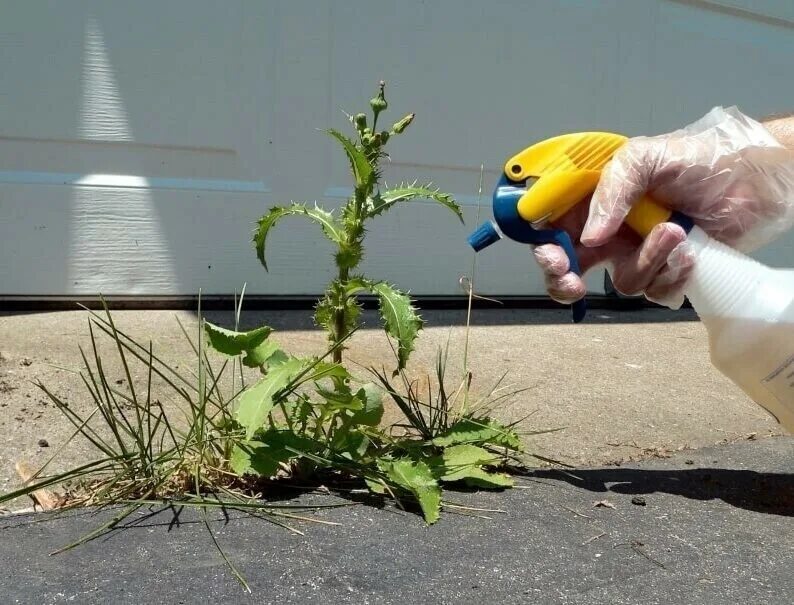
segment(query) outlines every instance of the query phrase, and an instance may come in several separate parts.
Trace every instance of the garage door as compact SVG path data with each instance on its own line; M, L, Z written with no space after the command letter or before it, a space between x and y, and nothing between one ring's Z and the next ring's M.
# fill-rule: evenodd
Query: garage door
M568 1L562 2L419 0L379 1L140 0L136 2L5 0L0 23L0 216L0 296L157 295L228 294L247 282L250 293L274 295L316 294L330 276L330 250L312 224L286 220L273 235L269 274L258 265L248 240L253 222L272 204L304 199L337 206L350 191L344 158L318 128L348 126L343 112L364 108L379 78L386 79L393 117L416 110L416 125L393 145L385 176L388 183L407 178L431 181L455 194L465 211L467 226L461 226L445 210L420 202L397 209L373 225L365 269L374 276L389 278L418 295L459 294L458 276L470 271L472 255L464 239L479 215L489 217L488 193L505 158L533 141L565 131L603 129L638 135L670 130L698 118L715 104L734 105L755 116L793 108L794 6L790 1ZM476 286L482 293L509 295L542 294L542 281L526 249L505 242L480 255ZM794 266L794 239L787 237L757 255L768 263ZM479 164L486 164L484 204L478 209ZM592 276L591 289L601 291L601 275Z

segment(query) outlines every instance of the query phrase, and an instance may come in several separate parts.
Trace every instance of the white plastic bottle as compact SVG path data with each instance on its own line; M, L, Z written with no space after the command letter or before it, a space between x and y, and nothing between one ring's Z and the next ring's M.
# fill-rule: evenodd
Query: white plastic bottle
M794 431L794 270L780 270L765 266L723 244L712 239L698 227L694 227L687 238L696 258L693 274L685 292L708 332L712 363L758 404L767 410L789 431Z

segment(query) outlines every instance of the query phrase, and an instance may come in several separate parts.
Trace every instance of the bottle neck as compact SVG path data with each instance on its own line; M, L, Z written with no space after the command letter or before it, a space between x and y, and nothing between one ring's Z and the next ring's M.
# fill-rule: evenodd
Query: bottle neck
M702 229L694 226L687 240L695 255L695 265L692 276L687 285L685 294L700 317L709 316L727 316L733 314L750 304L753 300L772 270L728 246L710 238Z

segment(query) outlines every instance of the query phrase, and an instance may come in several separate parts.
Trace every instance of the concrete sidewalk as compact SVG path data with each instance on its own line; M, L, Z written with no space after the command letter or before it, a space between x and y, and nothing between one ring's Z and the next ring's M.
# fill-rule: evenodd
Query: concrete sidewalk
M705 331L691 311L642 310L630 312L592 311L585 324L573 325L566 310L475 310L472 319L469 361L474 374L473 393L487 393L506 371L505 390L530 389L500 404L495 414L505 420L521 420L522 431L563 428L560 432L526 438L529 451L577 465L609 463L652 456L666 456L672 451L782 432L777 423L710 365ZM0 492L18 485L13 462L22 459L41 464L74 429L31 382L39 379L81 414L89 414L93 406L78 376L65 369L80 369L78 344L87 345L86 315L82 312L0 314L0 471ZM143 342L153 339L155 353L185 369L195 368L195 359L174 317L179 317L190 331L197 330L196 315L186 312L154 311L114 312L118 326ZM409 366L415 376L432 373L437 350L449 341L448 385L455 389L462 376L465 311L426 311L426 325ZM309 311L243 312L246 327L267 323L276 329L274 336L289 352L317 355L326 345L323 333L312 326ZM394 367L394 357L374 312L364 313L365 328L353 337L347 356L361 366ZM95 455L79 443L58 455L60 468ZM210 320L231 327L231 313L207 313ZM123 370L107 360L110 376L124 380ZM387 419L399 419L394 408ZM38 446L43 438L50 447Z
M541 470L519 482L522 488L500 493L448 493L449 500L483 508L501 509L505 513L484 513L489 519L445 513L437 525L427 528L418 515L363 505L328 510L317 515L342 526L302 523L303 537L233 511L227 521L214 515L212 526L220 544L250 584L253 594L247 595L225 567L196 511L165 511L149 516L138 514L132 525L61 555L47 555L97 527L110 513L95 516L85 513L54 520L40 514L0 518L0 592L3 603L300 603L398 603L402 605L437 603L693 604L758 603L785 605L794 602L794 474L794 438L778 437L682 453L672 458L606 468L579 469L569 472ZM344 501L334 496L305 495L285 502L330 503Z

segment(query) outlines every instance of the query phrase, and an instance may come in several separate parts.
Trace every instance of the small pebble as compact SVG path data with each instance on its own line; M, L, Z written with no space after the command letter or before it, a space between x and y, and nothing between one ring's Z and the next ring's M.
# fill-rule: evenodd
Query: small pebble
M640 506L645 506L646 504L646 499L640 496L634 496L631 501L632 504Z
M20 364L23 366L28 366L32 365L33 361L29 358L27 357L25 357L20 360Z
M47 440L45 439L39 439L38 442L38 446L44 448L49 447L49 444Z

